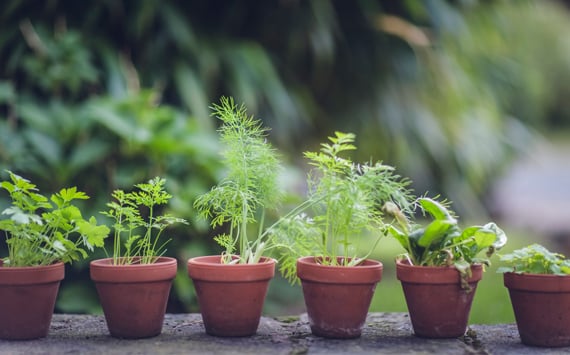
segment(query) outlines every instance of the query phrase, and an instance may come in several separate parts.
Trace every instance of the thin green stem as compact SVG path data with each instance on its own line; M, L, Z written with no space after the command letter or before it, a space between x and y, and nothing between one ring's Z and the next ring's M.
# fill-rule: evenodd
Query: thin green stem
M240 233L241 247L240 254L244 253L248 248L247 227L247 199L244 197L242 200L242 219L241 224L242 222ZM246 262L243 259L242 262Z

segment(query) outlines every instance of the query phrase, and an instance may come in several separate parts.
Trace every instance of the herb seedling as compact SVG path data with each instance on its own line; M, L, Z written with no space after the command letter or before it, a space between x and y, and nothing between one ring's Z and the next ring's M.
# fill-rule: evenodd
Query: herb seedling
M57 193L51 195L50 199L39 193L35 185L29 181L9 171L10 181L3 181L0 186L9 193L12 201L11 205L1 213L10 217L0 221L0 229L6 232L6 240L8 248L8 256L3 259L3 265L10 267L33 266L48 265L60 261L67 263L87 257L87 251L93 251L94 247L103 247L104 239L108 236L109 230L105 225L97 225L96 217L90 217L87 221L83 218L80 209L73 204L77 200L84 200L90 198L83 192L77 191L76 187L62 189Z
M433 220L425 227L415 224L407 218L406 214L401 211L396 204L389 202L384 206L384 210L395 217L399 228L393 225L388 225L387 230L402 246L407 252L401 257L407 259L411 265L422 266L454 266L462 276L462 284L464 288L470 288L466 281L470 274L471 264L478 263L489 265L491 255L505 245L507 240L506 234L494 223L489 223L483 226L471 226L462 230L459 226L457 218L445 201L441 202L430 198L422 197L417 200L417 204L425 215L426 212ZM486 251L485 257L478 256L482 251Z
M135 185L136 190L129 192L121 190L116 190L111 194L115 201L107 203L109 210L101 213L113 219L114 238L113 251L113 264L118 265L138 263L143 264L153 263L166 251L165 246L171 239L159 244L160 237L167 227L175 223L187 223L186 220L167 214L158 214L158 206L167 204L172 197L164 188L165 179L157 177L147 182Z
M516 250L509 254L499 255L500 260L509 266L499 267L497 272L501 273L508 272L536 274L570 275L570 260L565 258L562 254L551 252L543 246L538 244L533 244L526 247Z
M312 215L296 214L288 218L271 232L283 252L280 258L280 268L285 277L293 283L296 279L296 259L303 256L314 255L322 264L340 266L354 266L360 263L370 255L383 235L384 223L381 207L388 201L395 201L406 206L411 197L407 188L409 182L394 174L394 168L380 163L359 164L341 156L345 152L355 150L354 141L356 135L349 133L335 132L335 137L329 137L329 143L323 143L319 152L305 152L305 156L314 168L308 175L309 195L307 200L302 206L302 210L310 208ZM362 237L365 232L376 233L375 241L370 245L365 247L366 252L361 255L358 242L368 241Z
M213 238L226 250L222 253L222 263L257 263L268 246L265 239L266 233L264 229L266 210L278 207L282 196L277 179L281 169L279 158L277 153L267 140L267 129L263 128L260 121L248 116L244 105L237 106L232 98L222 97L219 104L212 105L213 115L222 121L219 132L224 148L222 152L223 162L227 170L227 175L220 183L195 201L194 205L202 217L211 219L211 226L215 227L229 224L229 231ZM253 237L251 229L255 229Z

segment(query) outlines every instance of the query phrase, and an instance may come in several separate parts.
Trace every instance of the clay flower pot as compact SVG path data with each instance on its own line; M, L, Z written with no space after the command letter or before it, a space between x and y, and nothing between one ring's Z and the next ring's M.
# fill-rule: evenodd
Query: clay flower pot
M297 275L301 280L305 303L312 333L318 336L329 338L356 338L360 336L377 283L381 280L383 267L382 263L372 260L365 260L361 265L350 267L321 265L315 257L310 256L297 259Z
M48 333L60 283L65 273L64 264L60 262L46 266L20 267L3 267L0 260L0 339L9 340L27 340L45 337Z
M193 281L205 328L207 334L217 336L229 337L248 336L255 334L257 330L261 316L263 306L270 280L274 277L276 260L262 257L258 264L221 264L221 256L215 256L204 256L189 259L187 264L188 274Z
M176 275L177 267L176 259L168 257L161 257L153 264L112 265L112 258L91 261L90 272L91 278L95 283L104 313L107 325L111 336L119 338L145 338L160 335L172 282Z
M471 267L472 276L467 280L472 290L466 290L461 287L459 272L453 267L437 267L413 266L403 261L396 261L396 268L397 277L401 282L413 328L416 336L430 338L449 338L458 337L464 334L466 330L472 302L478 282L482 277L482 265L475 265Z
M570 276L565 276L534 274L520 274L509 272L504 274L504 285L508 289L518 329L522 343L528 345L546 347L557 347L570 346Z

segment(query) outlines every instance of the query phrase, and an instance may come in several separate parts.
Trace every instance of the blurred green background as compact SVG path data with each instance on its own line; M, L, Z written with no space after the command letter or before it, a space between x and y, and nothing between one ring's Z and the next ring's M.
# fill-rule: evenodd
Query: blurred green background
M570 23L569 2L541 0L485 1L469 0L251 1L229 0L196 1L108 0L88 2L56 0L36 1L5 0L0 11L0 170L9 169L33 181L47 194L65 186L76 186L92 197L84 206L90 215L102 210L112 191L160 175L167 179L167 188L174 196L169 211L191 221L191 225L174 231L168 254L178 258L180 266L169 304L168 312L197 312L194 290L185 272L185 260L191 256L218 253L206 221L198 220L192 206L195 197L209 189L223 174L219 161L216 123L207 108L222 95L232 96L271 129L270 140L284 155L288 168L283 180L293 195L302 193L305 169L300 156L337 130L357 133L357 160L381 160L397 167L400 174L412 178L417 193L441 194L455 202L453 206L466 223L482 223L493 217L510 235L508 251L535 240L564 253L567 243L566 215L551 221L567 204L554 205L539 188L562 179L561 174L526 182L517 190L508 190L522 175L509 175L524 156L542 162L546 157L533 155L547 145L547 152L560 152L556 142L566 142L570 126ZM57 304L57 312L101 312L86 261L68 266ZM501 276L490 268L476 293L472 323L514 322ZM383 240L374 256L385 263L384 279L378 287L371 311L406 311L404 299L394 275L393 258L403 251L391 240ZM269 316L303 311L301 291L278 278L272 284L265 311ZM564 152L553 167L570 167ZM566 184L553 194L559 197L569 190ZM521 173L545 169L532 165ZM0 207L7 205L6 195L0 195ZM514 206L523 210L513 216ZM99 251L93 258L105 256Z

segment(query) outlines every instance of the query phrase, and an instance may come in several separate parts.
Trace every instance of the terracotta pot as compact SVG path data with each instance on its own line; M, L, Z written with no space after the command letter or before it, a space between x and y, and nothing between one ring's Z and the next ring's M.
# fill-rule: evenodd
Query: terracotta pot
M187 265L189 276L193 281L205 328L207 334L226 337L250 336L256 333L259 323L265 298L270 280L274 277L276 260L263 257L258 264L221 264L221 256L215 256L204 256L189 259Z
M472 302L478 282L482 277L482 265L475 265L471 267L472 276L467 280L472 290L466 290L461 287L460 274L454 267L437 267L413 266L406 262L396 261L397 277L401 282L415 335L420 337L433 338L449 338L458 337L464 334L466 330Z
M362 264L353 267L335 266L328 266L318 263L318 258L310 256L297 259L297 274L301 280L306 307L312 333L318 336L329 338L356 338L360 336L377 283L381 280L383 267L382 263L372 260L365 260Z
M95 283L104 313L107 325L111 336L119 338L145 338L160 335L172 282L176 275L177 267L176 259L168 257L160 257L154 264L112 265L112 258L93 260L90 265L90 272L91 278Z
M504 284L508 289L518 329L522 343L528 345L546 347L557 347L570 346L570 276L504 273Z
M63 263L59 262L48 266L18 267L3 267L0 263L0 339L13 340L24 340L45 337L48 333L59 287L60 281L63 280L65 271Z

